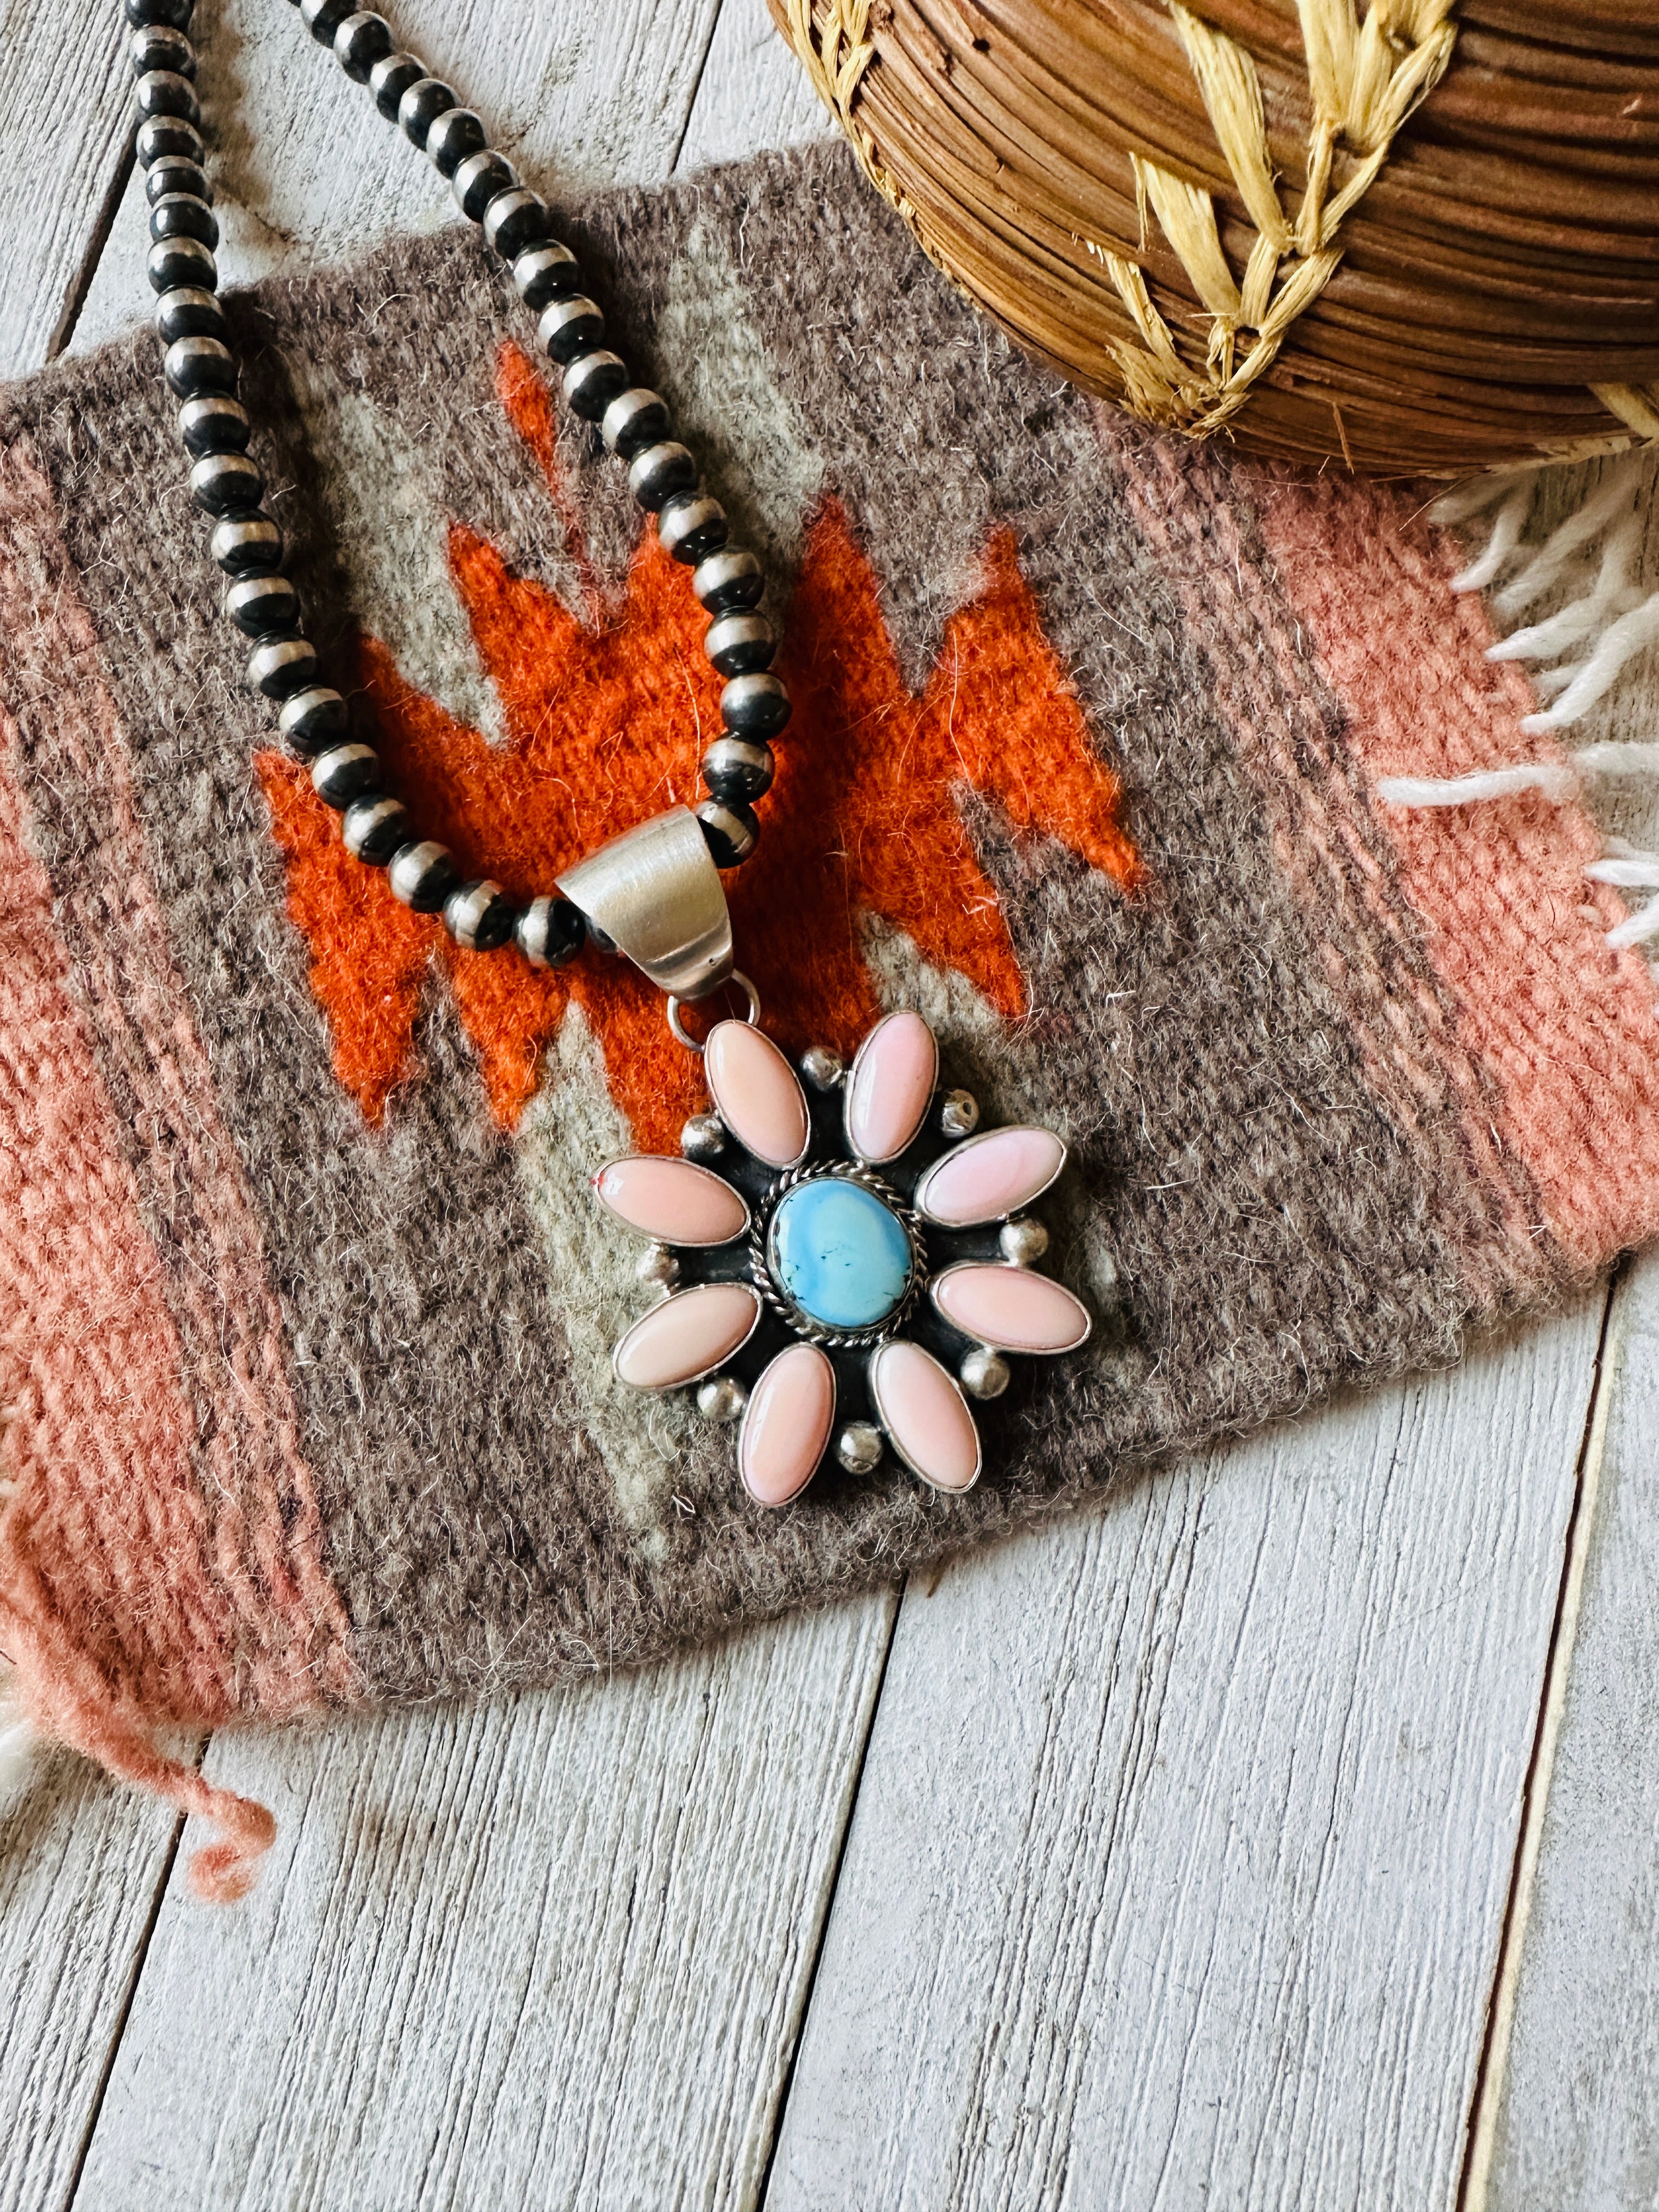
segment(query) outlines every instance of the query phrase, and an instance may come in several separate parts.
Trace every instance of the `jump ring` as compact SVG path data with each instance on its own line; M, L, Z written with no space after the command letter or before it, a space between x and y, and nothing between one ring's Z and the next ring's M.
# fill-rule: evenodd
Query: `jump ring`
M681 1019L682 999L671 993L667 997L666 1019L671 1031L678 1042L695 1054L702 1056L705 1046L688 1032ZM747 1000L748 1008L744 1019L749 1025L758 1025L760 1012L760 999L756 986L748 975L742 971L733 969L727 981L740 987Z

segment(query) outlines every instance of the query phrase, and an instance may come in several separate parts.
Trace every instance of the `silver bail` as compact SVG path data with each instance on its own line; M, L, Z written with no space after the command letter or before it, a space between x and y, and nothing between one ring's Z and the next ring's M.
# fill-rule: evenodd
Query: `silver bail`
M663 992L693 1001L717 988L733 971L732 932L722 885L699 822L689 808L680 805L614 838L556 878L558 890Z

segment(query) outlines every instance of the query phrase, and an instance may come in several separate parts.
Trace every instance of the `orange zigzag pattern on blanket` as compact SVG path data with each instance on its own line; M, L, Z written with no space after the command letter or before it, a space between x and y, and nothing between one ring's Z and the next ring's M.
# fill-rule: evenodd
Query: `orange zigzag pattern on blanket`
M727 885L738 943L762 968L770 1026L796 1046L815 1038L849 1049L880 1009L858 941L860 915L873 913L908 933L928 961L967 975L1006 1018L1024 1013L1027 996L995 890L981 867L954 794L963 782L995 799L1018 830L1048 834L1127 887L1139 866L1119 817L1120 795L1045 636L1009 532L992 538L981 590L946 625L939 657L920 699L905 687L881 614L878 583L839 506L830 504L812 528L790 613L785 675L796 702L756 856ZM405 683L383 647L364 639L359 668L392 781L425 831L448 843L468 873L492 877L520 897L546 889L560 869L653 811L698 796L697 758L719 723L720 683L700 651L703 618L689 582L647 530L632 556L621 614L603 619L589 579L586 623L540 583L514 575L490 544L458 524L450 529L450 564L483 660L501 700L509 742L496 749ZM499 1121L512 1127L534 1089L540 1053L574 996L602 1041L611 1088L642 1145L671 1144L700 1089L694 1062L667 1037L659 995L624 963L585 958L561 973L536 972L514 951L475 956L454 950L437 921L411 915L341 847L337 826L295 763L268 753L258 763L289 872L289 911L311 945L313 986L333 1029L336 1070L373 1121L412 1066L415 1028L429 963L443 963ZM497 367L500 399L562 503L547 391L525 356L507 347Z

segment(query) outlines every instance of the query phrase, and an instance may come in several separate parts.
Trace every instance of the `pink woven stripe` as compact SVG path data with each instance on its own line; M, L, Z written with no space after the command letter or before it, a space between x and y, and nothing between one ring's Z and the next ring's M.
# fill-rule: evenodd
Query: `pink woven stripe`
M1583 878L1601 840L1583 811L1527 794L1495 805L1419 811L1374 803L1397 857L1400 882L1423 925L1435 967L1455 994L1461 1030L1498 1091L1498 1135L1529 1168L1550 1228L1571 1263L1589 1270L1659 1231L1659 1034L1654 982L1639 952L1610 951L1604 933L1624 912L1616 895ZM1262 491L1264 529L1288 597L1311 634L1329 684L1348 709L1348 743L1371 783L1387 775L1444 777L1531 757L1560 757L1516 729L1534 702L1513 666L1484 660L1492 637L1483 605L1447 589L1456 561L1405 492L1328 479Z
M6 785L8 956L0 1023L20 1204L0 1222L0 1257L10 1302L4 1340L20 1384L6 1448L19 1487L0 1534L0 1586L13 1613L27 1614L56 1666L81 1659L148 1714L215 1719L252 1708L278 1715L356 1692L343 1610L321 1563L319 1518L284 1368L280 1317L264 1267L259 1231L168 947L132 794L125 740L52 509L49 489L32 455L16 447L0 459L0 625L9 702L107 797L107 836L78 863L64 902L80 955L74 969L52 914L52 885L27 846L24 810L15 779ZM175 1218L197 1242L169 1267L144 1227L147 1176L155 1208L169 1183L185 1187ZM118 1127L100 1058L120 1079L131 1126ZM9 717L0 728L14 779L22 732Z
M1326 726L1305 656L1305 640L1262 568L1260 544L1243 542L1237 490L1247 484L1265 507L1280 495L1278 484L1219 465L1207 471L1166 443L1127 434L1109 417L1103 427L1117 450L1130 502L1150 547L1165 559L1191 632L1206 650L1217 702L1273 813L1275 855L1311 928L1333 1003L1350 1024L1371 1088L1413 1148L1469 1297L1480 1307L1503 1303L1548 1272L1549 1259L1531 1233L1537 1199L1527 1175L1493 1138L1496 1091L1458 1021L1455 1006L1423 951L1413 918L1394 879L1390 850L1370 819L1368 779L1357 770L1344 730Z

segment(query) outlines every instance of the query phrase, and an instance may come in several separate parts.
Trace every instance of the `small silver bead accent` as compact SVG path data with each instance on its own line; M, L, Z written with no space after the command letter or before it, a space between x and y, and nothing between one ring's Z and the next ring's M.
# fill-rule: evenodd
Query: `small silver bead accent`
M990 1347L981 1346L972 1349L963 1358L958 1372L964 1389L977 1400L988 1401L1000 1396L1007 1389L1010 1380L1010 1370L1000 1354Z
M866 1422L854 1422L842 1430L836 1442L836 1457L842 1467L853 1474L865 1475L872 1473L881 1461L884 1449L882 1432L875 1425Z
M972 1093L958 1088L948 1093L943 1103L940 1116L940 1125L946 1137L959 1138L970 1134L977 1126L979 1119L978 1104Z
M822 1092L827 1092L837 1087L844 1079L845 1066L841 1056L828 1047L814 1044L802 1055L799 1065L801 1073L813 1088Z
M642 1284L667 1292L678 1283L680 1273L680 1265L677 1256L664 1245L653 1243L648 1245L638 1261L635 1271L636 1278Z
M691 1115L684 1124L681 1137L681 1150L685 1156L695 1160L707 1160L717 1158L725 1151L727 1133L716 1114L710 1112Z
M999 1234L1000 1249L1006 1260L1018 1266L1030 1266L1046 1254L1049 1242L1048 1232L1041 1222L1030 1217L1005 1222Z
M740 1418L747 1404L747 1392L740 1382L732 1376L717 1376L705 1381L698 1389L696 1401L699 1412L706 1419L720 1424L732 1424Z

